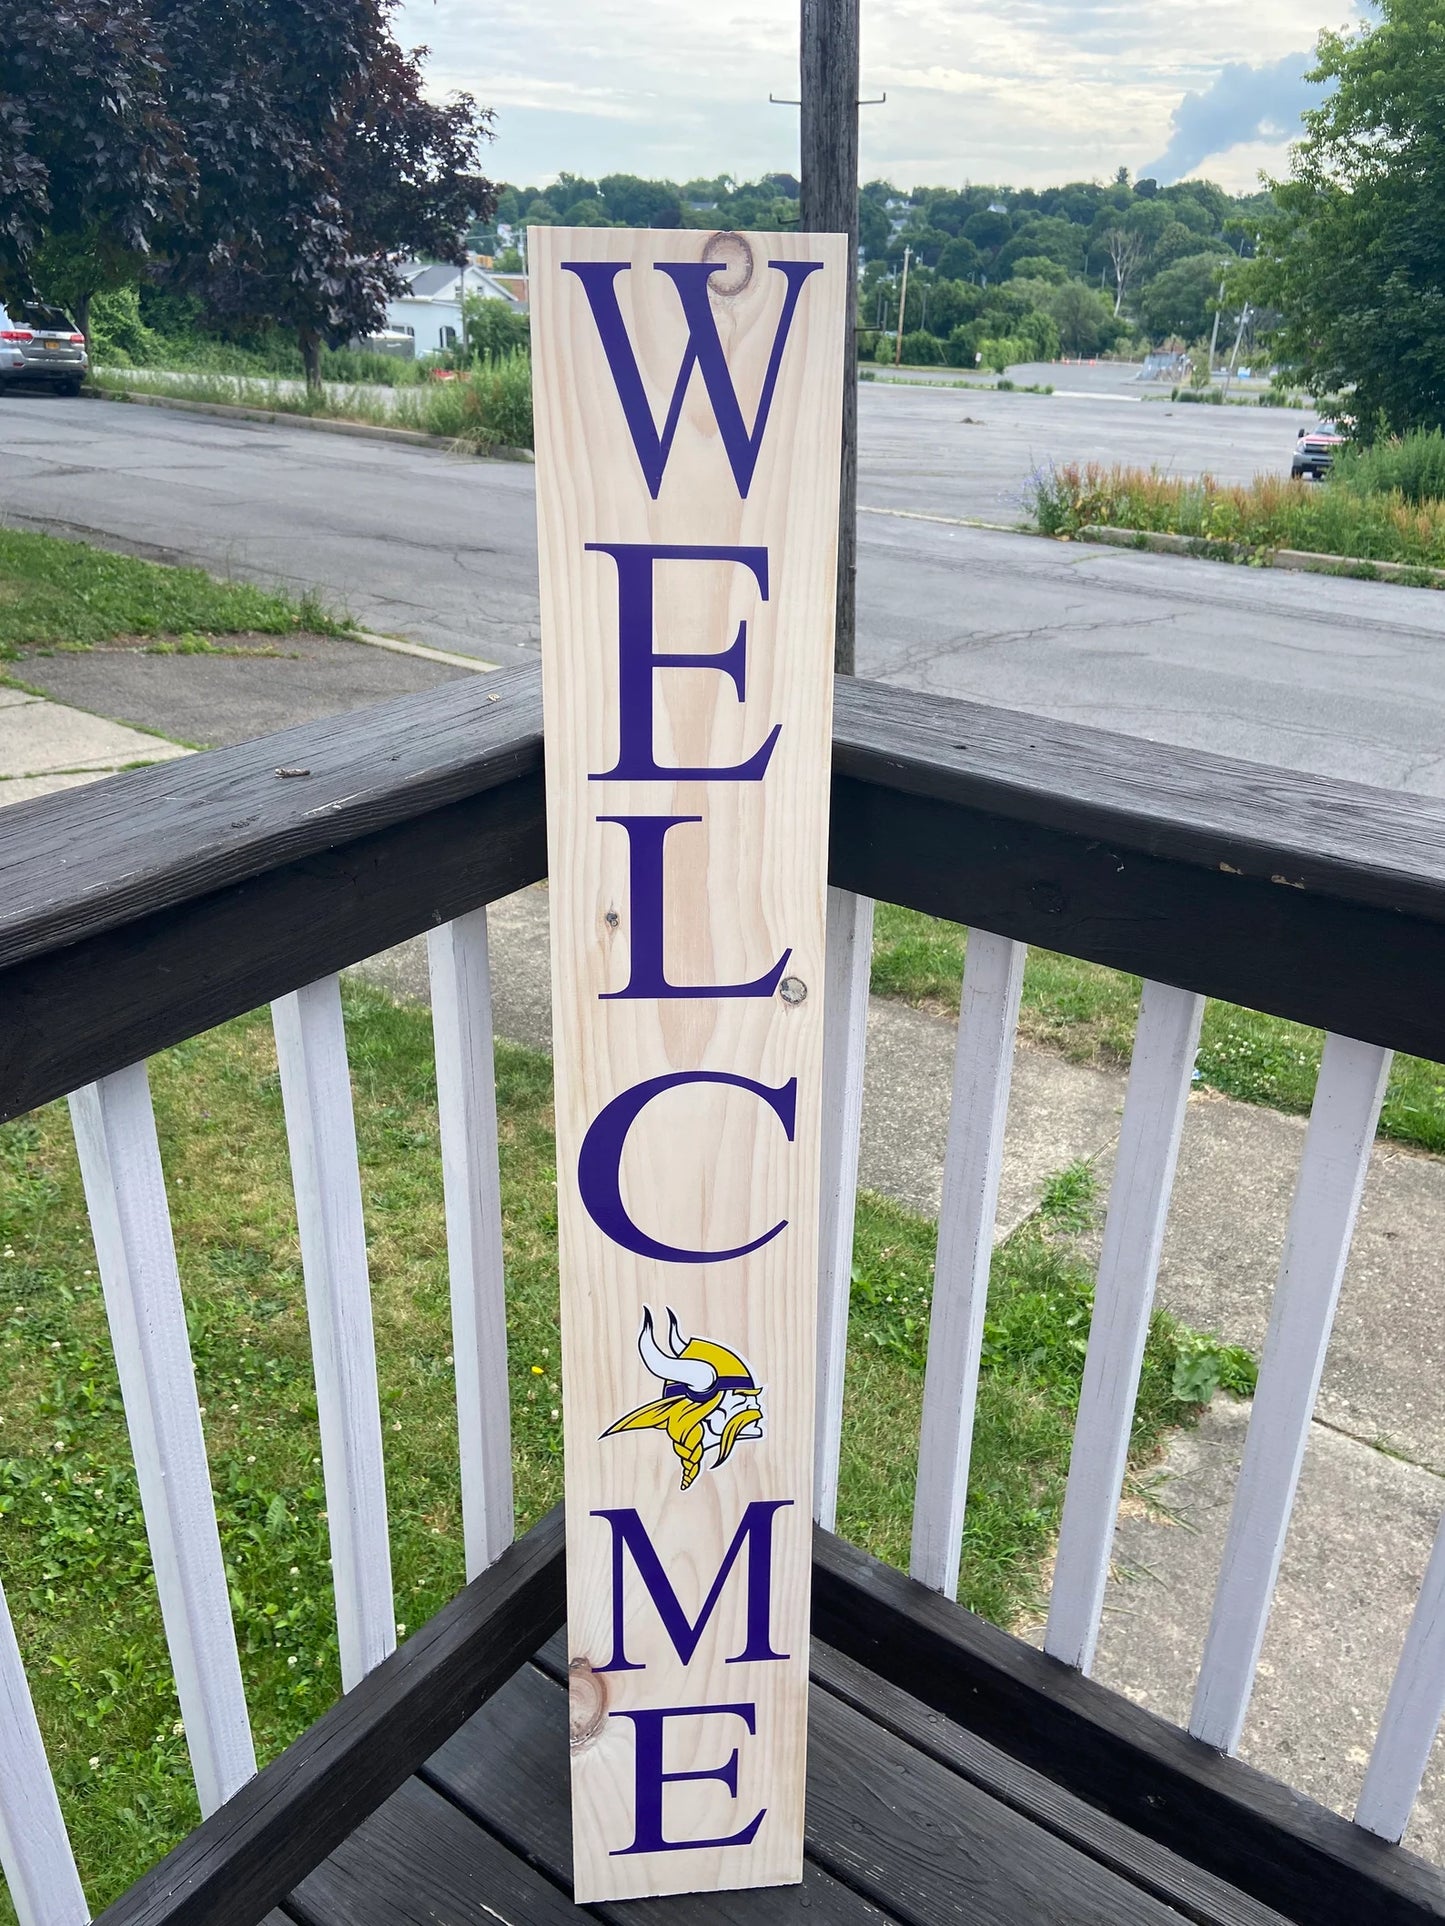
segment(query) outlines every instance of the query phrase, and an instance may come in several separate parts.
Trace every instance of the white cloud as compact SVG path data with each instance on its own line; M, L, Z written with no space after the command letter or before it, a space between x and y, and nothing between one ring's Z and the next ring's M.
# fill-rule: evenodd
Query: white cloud
M1345 24L1351 0L1150 0L972 0L863 0L864 94L889 93L887 105L863 110L864 175L885 174L902 184L978 180L1040 185L1140 166L1169 148L1180 106L1190 94L1210 98L1226 67L1267 68L1311 46L1320 28ZM792 97L797 91L797 0L424 0L403 0L397 27L404 41L430 44L429 84L440 93L461 87L497 110L498 137L488 163L497 177L536 182L563 170L591 176L615 170L683 179L729 171L742 176L797 166L797 109L767 104L769 92ZM1263 131L1257 122L1232 130L1247 145ZM1237 143L1228 165L1249 172Z

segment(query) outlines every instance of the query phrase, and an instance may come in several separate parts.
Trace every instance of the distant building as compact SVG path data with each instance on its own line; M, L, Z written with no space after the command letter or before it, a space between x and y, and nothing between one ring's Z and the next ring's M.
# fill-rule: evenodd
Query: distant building
M408 263L402 270L408 284L407 292L387 303L386 331L411 336L418 356L460 345L462 338L462 295L503 301L516 312L527 311L527 277L520 275L500 275L472 264L463 269L447 264Z

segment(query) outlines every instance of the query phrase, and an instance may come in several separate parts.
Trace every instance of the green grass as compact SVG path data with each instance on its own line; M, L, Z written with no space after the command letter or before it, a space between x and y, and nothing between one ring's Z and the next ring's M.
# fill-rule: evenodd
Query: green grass
M328 383L313 393L296 380L254 378L213 373L95 370L90 384L105 394L153 394L256 408L278 413L350 421L433 434L476 449L500 446L531 449L533 442L530 356L520 348L476 366L454 380L419 379L379 395L362 386Z
M1079 959L1031 948L1026 963L1020 1024L1023 1035L1084 1064L1119 1065L1128 1063L1140 997L1140 979ZM1197 1065L1199 1082L1228 1096L1294 1113L1306 1113L1312 1101L1323 1041L1323 1032L1212 1000L1207 1004ZM875 992L954 1013L958 1008L966 941L963 928L907 909L880 903L876 908L872 984ZM1445 1066L1397 1054L1379 1126L1382 1134L1430 1151L1445 1152Z
M92 1906L103 1906L196 1820L67 1117L54 1106L0 1130L0 1370L0 1566ZM269 1026L258 1013L163 1054L152 1063L152 1083L247 1694L261 1759L273 1755L333 1701L339 1686L318 1432L280 1096ZM398 1618L415 1629L463 1582L456 1433L430 1020L425 1012L351 984L346 1002L374 1302ZM1094 1218L1092 1173L1078 1166L1049 1185L1043 1212L995 1255L961 1587L966 1603L1007 1624L1032 1607L1057 1522L1091 1305L1091 1281L1076 1240ZM883 1557L906 1560L935 1238L934 1226L891 1203L864 1195L858 1218L839 1528ZM497 1062L518 1527L525 1528L561 1495L561 1436L550 1061L500 1046ZM1136 1458L1152 1458L1166 1426L1189 1420L1217 1384L1249 1388L1250 1361L1155 1316L1135 1429Z
M204 648L208 637L245 632L282 634L300 631L338 632L345 627L313 596L296 599L241 582L217 580L200 569L167 567L73 541L0 527L0 659L13 659L23 648L85 647L124 635L178 636L191 653Z
M1029 478L1029 507L1041 533L1070 538L1091 525L1178 535L1214 546L1220 555L1260 553L1289 549L1369 562L1387 562L1422 568L1445 568L1445 500L1411 500L1399 487L1357 491L1340 480L1320 485L1265 475L1246 485L1226 485L1207 475L1191 480L1117 465L1046 464Z

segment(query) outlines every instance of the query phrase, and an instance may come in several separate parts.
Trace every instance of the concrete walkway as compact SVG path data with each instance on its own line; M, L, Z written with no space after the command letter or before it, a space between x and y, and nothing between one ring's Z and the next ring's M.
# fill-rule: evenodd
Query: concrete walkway
M1252 1763L1349 1814L1445 1499L1445 1161L1381 1143L1373 1157L1243 1750ZM1096 1676L1180 1724L1187 1718L1250 1409L1221 1395L1196 1429L1176 1433L1160 1461L1130 1487L1121 1511ZM1159 1284L1159 1301L1189 1324L1258 1350L1263 1340L1306 1122L1200 1091L1190 1100ZM871 1005L860 1181L930 1216L938 1207L952 1071L954 1023L877 998ZM1046 1178L1078 1159L1092 1160L1106 1189L1124 1096L1124 1073L1081 1067L1026 1044L1018 1049L1009 1111L999 1229L1003 1236L1033 1211ZM536 887L491 907L495 1027L503 1038L546 1051L551 1049L546 888ZM399 995L426 1000L425 946L416 941L371 961L364 972ZM1445 1766L1434 1766L1408 1840L1414 1849L1445 1863Z
M191 752L186 747L158 736L0 683L0 807L82 784L127 768L175 759Z

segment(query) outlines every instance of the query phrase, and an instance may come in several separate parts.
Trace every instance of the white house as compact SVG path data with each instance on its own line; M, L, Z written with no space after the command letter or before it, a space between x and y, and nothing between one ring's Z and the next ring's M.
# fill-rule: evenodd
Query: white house
M461 344L462 334L462 295L501 300L517 312L527 311L526 277L502 275L471 265L461 268L444 264L411 263L402 269L408 283L408 291L387 304L387 331L412 336L418 356Z

